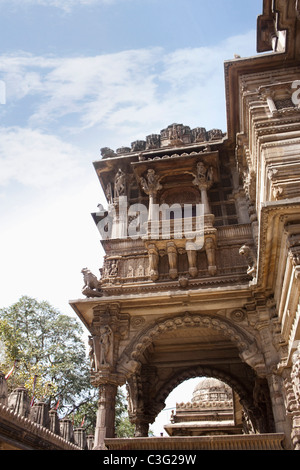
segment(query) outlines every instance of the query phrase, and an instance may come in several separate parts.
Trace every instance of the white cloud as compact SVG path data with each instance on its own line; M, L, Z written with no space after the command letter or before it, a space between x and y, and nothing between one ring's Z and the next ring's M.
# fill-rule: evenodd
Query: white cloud
M29 186L37 188L47 188L50 186L53 188L60 184L78 177L83 171L79 163L83 153L73 145L66 142L54 135L49 135L38 130L16 127L7 128L3 127L0 130L0 185L7 185L11 182L15 182L20 183L25 186Z
M58 8L66 12L70 12L74 7L83 6L95 5L100 4L115 4L115 3L124 0L0 0L0 4L9 4L23 7L30 6L36 6L53 7Z
M72 131L88 129L96 126L120 133L126 129L130 130L132 139L142 132L157 132L162 124L167 125L172 122L179 121L187 125L216 127L225 123L225 91L223 73L223 61L232 58L235 52L245 57L252 54L255 42L255 33L252 31L247 34L231 38L214 47L187 48L168 53L161 48L134 50L88 57L59 58L55 57L39 57L28 54L0 57L4 76L7 82L8 105L24 97L30 97L34 99L27 121L31 127L53 123L58 123Z

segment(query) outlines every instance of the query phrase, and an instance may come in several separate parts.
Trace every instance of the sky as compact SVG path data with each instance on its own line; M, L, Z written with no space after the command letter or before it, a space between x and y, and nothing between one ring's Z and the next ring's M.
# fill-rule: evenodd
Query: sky
M160 131L174 122L193 127L218 128L226 132L224 61L233 59L235 54L245 57L256 55L256 18L262 11L262 0L0 0L0 261L0 308L13 304L23 295L47 301L63 314L74 315L68 300L83 298L81 292L83 284L81 269L87 267L98 276L103 256L99 234L91 216L99 203L105 202L92 162L100 159L100 148L105 147L116 149Z

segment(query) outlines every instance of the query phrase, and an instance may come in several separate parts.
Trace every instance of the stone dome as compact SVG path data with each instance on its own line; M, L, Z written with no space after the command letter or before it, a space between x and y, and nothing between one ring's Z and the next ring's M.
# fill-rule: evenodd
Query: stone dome
M192 402L205 401L215 401L232 400L232 391L230 387L226 384L218 379L212 378L205 378L200 380L200 381L196 386L193 393Z

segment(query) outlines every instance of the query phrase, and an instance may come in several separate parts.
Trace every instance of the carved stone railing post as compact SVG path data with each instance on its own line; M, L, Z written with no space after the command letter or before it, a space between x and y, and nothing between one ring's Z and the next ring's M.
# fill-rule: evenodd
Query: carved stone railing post
M9 395L8 400L8 407L14 410L15 413L24 417L28 417L30 412L30 401L26 388L21 386L16 389Z
M30 419L38 424L43 426L44 427L50 429L49 405L43 402L36 402L31 408L29 418Z
M60 420L60 433L61 437L68 441L73 443L74 442L74 438L73 427L71 419L67 418L64 418Z
M88 450L92 450L94 446L94 435L88 435L87 438L87 448Z
M74 429L74 441L77 446L83 450L87 450L88 449L87 442L87 438L85 429L81 427Z
M7 383L5 379L5 375L4 373L0 371L0 404L2 404L6 406L8 405L8 390Z
M55 434L60 435L60 427L59 420L57 412L58 411L54 408L49 411L50 426L49 427L51 432L52 432Z

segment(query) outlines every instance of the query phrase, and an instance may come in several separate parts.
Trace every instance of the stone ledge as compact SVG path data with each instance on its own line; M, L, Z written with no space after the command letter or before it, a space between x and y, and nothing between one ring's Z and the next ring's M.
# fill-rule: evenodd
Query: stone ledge
M230 436L218 435L210 436L188 437L132 438L123 438L105 439L106 448L111 451L116 450L269 450L284 450L284 434L278 433L268 434L238 435Z
M46 428L36 423L29 419L19 415L5 405L0 404L0 443L2 441L17 449L26 450L81 450L79 447L67 441L61 437L55 434Z

